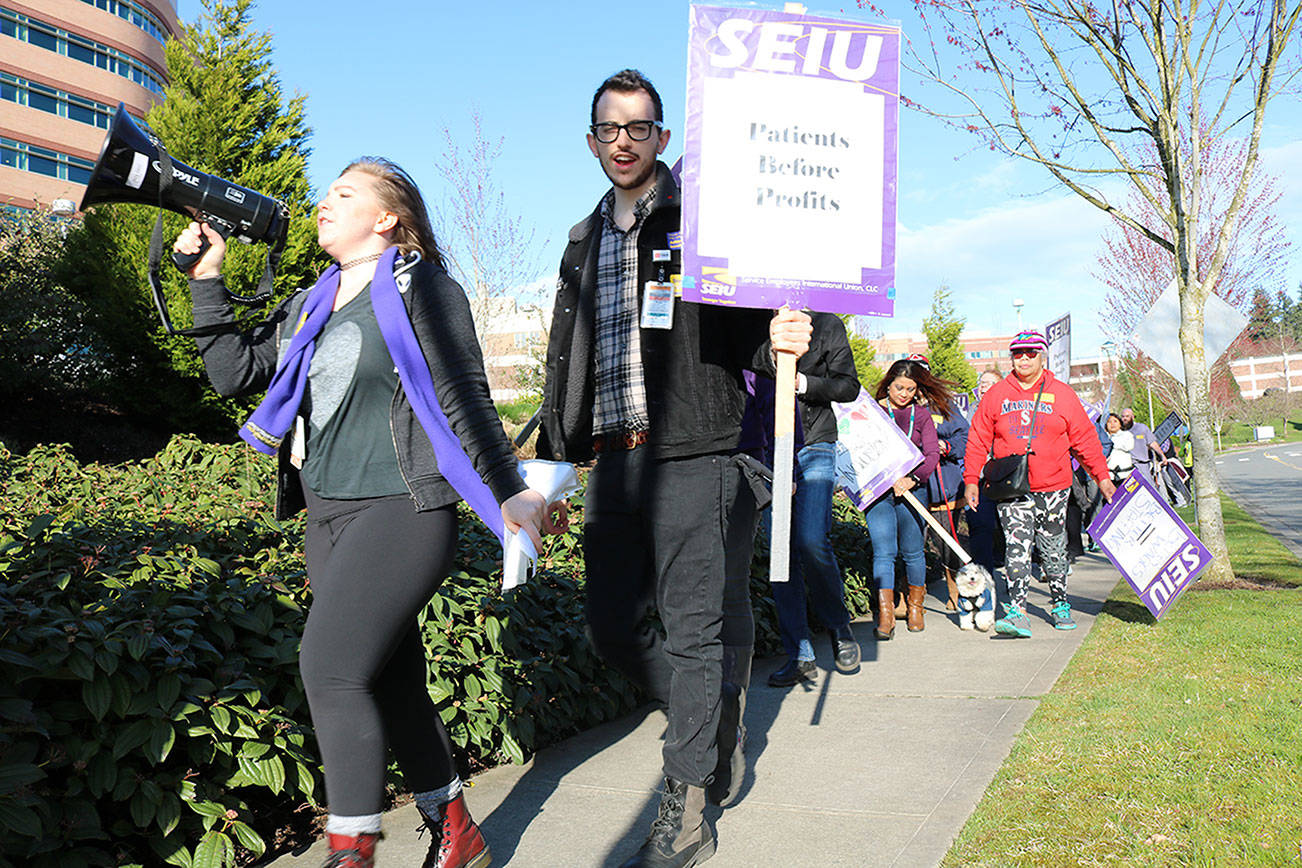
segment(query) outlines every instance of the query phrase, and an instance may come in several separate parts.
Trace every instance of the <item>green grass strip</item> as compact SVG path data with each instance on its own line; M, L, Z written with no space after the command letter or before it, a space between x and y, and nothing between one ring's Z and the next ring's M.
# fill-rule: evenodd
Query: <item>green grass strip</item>
M1098 865L1153 866L1287 865L1302 862L1302 814L1297 807L1302 788L1302 599L1296 590L1190 590L1157 624L1123 581L1112 593L1086 641L1018 738L1009 757L944 860L946 866ZM1302 585L1302 564L1235 505L1226 501L1227 534L1233 563L1239 576Z

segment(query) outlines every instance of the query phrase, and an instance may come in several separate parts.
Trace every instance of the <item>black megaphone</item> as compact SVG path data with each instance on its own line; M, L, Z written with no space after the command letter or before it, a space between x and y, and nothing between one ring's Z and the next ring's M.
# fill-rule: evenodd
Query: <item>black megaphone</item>
M231 296L242 303L254 303L270 297L271 281L286 240L290 213L284 203L191 167L171 158L161 140L143 122L137 123L119 103L80 206L83 211L94 205L121 202L154 205L208 224L226 239L233 235L245 243L264 242L271 245L265 274L254 297ZM150 280L160 318L168 334L197 334L194 330L173 329L157 277L157 264L161 258L162 230L161 213L155 226L150 251ZM200 252L190 255L173 252L172 259L178 268L188 273L209 245L202 236Z

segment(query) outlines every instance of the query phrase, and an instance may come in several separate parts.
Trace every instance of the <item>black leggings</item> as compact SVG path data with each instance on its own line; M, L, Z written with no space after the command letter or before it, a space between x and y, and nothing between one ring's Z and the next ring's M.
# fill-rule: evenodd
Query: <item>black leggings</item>
M352 501L324 500L307 491L308 517L304 544L312 599L300 650L300 668L322 757L330 812L341 817L380 813L386 766L386 743L391 748L411 792L433 791L450 783L455 775L450 740L427 690L426 659L416 617L449 573L457 541L456 505L418 513L407 495Z

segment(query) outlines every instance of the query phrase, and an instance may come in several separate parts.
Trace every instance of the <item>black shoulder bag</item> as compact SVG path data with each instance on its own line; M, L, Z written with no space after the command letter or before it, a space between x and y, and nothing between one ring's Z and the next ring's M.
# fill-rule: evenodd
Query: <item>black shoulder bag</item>
M1030 493L1028 457L1032 452L1031 443L1035 434L1034 424L1044 386L1043 382L1036 396L1025 453L1010 455L987 461L983 469L980 487L982 499L988 499L997 502L1007 501Z

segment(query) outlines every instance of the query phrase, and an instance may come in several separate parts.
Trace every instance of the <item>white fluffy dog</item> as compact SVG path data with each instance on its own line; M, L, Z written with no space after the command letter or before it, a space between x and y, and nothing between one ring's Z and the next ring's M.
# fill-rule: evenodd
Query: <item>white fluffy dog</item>
M956 577L958 597L957 605L959 625L961 629L987 631L993 626L995 619L995 592L994 581L989 571L974 562L970 562L960 569Z

